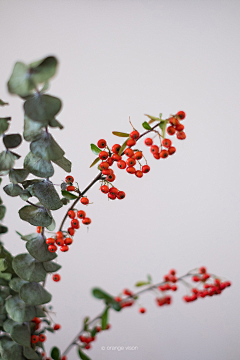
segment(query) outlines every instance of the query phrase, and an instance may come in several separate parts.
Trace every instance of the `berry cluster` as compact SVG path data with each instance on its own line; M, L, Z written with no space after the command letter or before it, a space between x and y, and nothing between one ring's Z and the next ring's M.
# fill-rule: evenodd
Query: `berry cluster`
M65 252L67 252L69 249L69 245L71 245L73 241L72 238L69 237L64 235L62 231L58 231L54 237L50 237L46 239L46 242L48 246L48 250L51 252L56 252L58 248L57 247L57 246L60 247L60 251Z
M108 194L108 198L112 200L115 200L116 198L120 200L125 198L125 192L121 191L120 191L115 187L108 188L110 187L106 185L102 185L101 188L100 188L103 193Z
M45 331L45 328L40 329L40 326L42 322L41 318L35 317L31 320L31 324L34 326L30 326L33 330L31 337L31 343L41 347L41 346L42 345L37 343L42 343L46 341L47 337L46 336L43 332ZM55 324L53 328L51 328L51 331L56 331L60 329L61 327L61 325L59 324ZM42 353L43 358L45 354L46 353ZM38 333L37 331L38 329Z
M96 326L92 329L94 334L94 337L89 329L89 331L85 331L84 335L80 335L79 337L79 341L82 343L79 346L84 349L89 350L91 347L91 342L95 341L96 339L96 333L101 332L102 330L101 326ZM106 327L105 331L106 330L110 329L111 325L109 324L108 323Z

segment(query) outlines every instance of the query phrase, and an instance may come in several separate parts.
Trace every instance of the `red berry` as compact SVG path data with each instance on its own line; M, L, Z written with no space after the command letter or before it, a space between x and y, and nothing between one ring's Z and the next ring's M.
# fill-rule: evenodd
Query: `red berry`
M104 139L100 139L97 143L97 146L100 148L105 148L107 143L106 142Z
M181 140L182 140L186 139L186 135L185 132L181 131L183 132L177 132L177 138Z
M56 332L57 330L61 329L61 325L59 324L55 324L53 328Z
M91 346L92 345L89 344L85 345L85 349L87 349L87 350L91 348Z
M101 163L99 164L101 165L99 165L102 171L103 170L107 170L109 167L110 166L108 162L106 161Z
M73 186L67 186L67 191L75 191L75 187Z
M115 200L117 196L114 194L112 194L108 193L108 198L113 199L111 200Z
M82 221L83 224L86 225L90 225L91 223L91 219L89 218L84 218Z
M107 176L107 181L112 182L114 181L116 177L115 176L114 174L111 174Z
M57 250L57 246L55 245L50 245L48 248L49 251L52 252L56 252Z
M125 192L121 191L119 191L117 195L117 198L120 199L124 199L125 197Z
M180 124L178 125L176 125L176 130L180 132L184 130L184 125Z
M210 275L206 273L204 275L203 273L202 280L205 281L210 278Z
M160 158L160 153L156 153L152 155L154 156L154 158L159 160L161 157Z
M162 145L165 147L169 148L170 147L172 143L170 139L163 139L162 141Z
M75 212L73 210L69 210L68 212L68 216L72 219L76 218L75 217Z
M109 168L108 170L104 170L103 169L102 174L107 176L111 174L111 170Z
M199 270L200 275L201 274L205 274L206 272L206 267L200 267Z
M36 343L39 341L39 336L35 335L32 335L31 338L31 343L35 344Z
M63 360L67 360L67 356L64 356L60 359ZM50 360L51 360L51 359L50 358Z
M174 135L176 131L174 127L173 126L169 126L167 129L167 133L170 135Z
M68 229L68 233L72 236L73 236L75 232L74 228L70 227Z
M71 245L73 241L72 238L67 238L64 240L64 244L67 245Z
M117 161L117 162L121 160L122 159L121 155L117 154L113 154L112 157L113 161Z
M145 142L145 145L150 146L153 144L153 140L150 138L146 138L144 142Z
M101 188L100 188L103 193L107 194L109 191L109 187L106 185L102 185Z
M184 119L186 115L184 111L180 111L176 114L182 121Z
M48 238L47 240L46 238L46 243L49 245L53 245L55 243L55 239L53 238Z
M170 275L174 276L176 274L176 270L175 269L171 269L169 272Z
M112 152L116 154L118 154L121 147L119 144L114 144L112 148Z
M139 178L141 178L143 176L143 172L139 170L137 171L136 171L135 175Z
M84 335L80 335L79 338L79 339L81 342L85 342L85 338L86 339Z
M169 155L172 155L176 152L176 148L172 146L170 147L169 147L168 151Z
M140 314L141 313L145 313L146 311L146 309L142 307L142 308L139 309Z
M113 160L112 157L109 157L107 160L108 164L111 166L113 164Z
M167 158L168 156L169 155L167 150L162 150L160 153L160 157L163 158Z
M134 158L134 159L139 160L142 158L142 152L141 151L137 151L136 153L135 151Z
M148 165L144 165L142 168L142 172L144 173L148 173L150 171L150 167Z
M58 231L57 234L56 232L57 238L63 238L63 234L62 231Z
M114 173L115 172L111 169L108 169L110 173L107 175L113 175Z
M69 183L67 182L73 183L74 182L74 178L70 175L69 175L65 178L65 182L66 182Z
M41 226L37 226L37 233L41 233L42 229L42 227Z
M109 193L115 195L117 195L119 191L118 190L117 188L113 187L112 186L109 190Z
M37 317L35 317L30 321L37 323L35 324L40 324L41 323L41 319Z
M70 248L66 245L62 246L61 245L60 250L63 252L67 252L69 249Z
M126 161L127 166L130 167L134 166L136 164L136 160L133 158L128 158Z
M136 143L136 141L135 140L131 138L132 139L128 139L127 142L127 146L130 147L135 145Z
M104 151L101 151L99 154L99 158L103 160L106 160L107 159L109 155L108 152Z
M156 145L152 145L150 149L150 150L152 154L159 153L159 147Z
M75 219L71 220L71 227L75 229L78 229L79 227L79 223L78 219Z
M120 297L115 297L114 300L118 302L121 302L122 300L122 298Z
M173 117L169 120L169 121L171 125L175 126L180 124L179 120Z
M134 151L132 149L128 148L126 150L125 148L124 154L129 157L132 157L134 155Z
M197 282L201 281L200 280L198 276L193 276L192 279L192 281Z
M61 278L59 274L54 274L52 277L53 281L58 282L62 279Z
M47 337L43 334L40 334L39 337L39 341L41 342L45 342L46 338Z
M89 199L85 197L82 197L80 201L81 201L81 203L85 205L89 204Z
M64 245L64 241L63 238L59 238L56 240L56 244L59 246L63 246Z
M111 324L107 324L106 329L107 330L111 328Z
M131 296L133 294L132 291L131 291L128 289L124 289L123 291L123 295L124 294L128 296Z
M96 326L96 331L99 332L102 330L101 327L102 326Z
M171 288L172 291L176 291L177 289L177 285L173 285Z
M130 133L130 137L135 140L137 140L138 139L140 135L138 131L135 130Z
M135 174L136 170L134 167L127 167L127 169L126 169L128 173L133 174Z
M85 211L81 210L80 209L77 213L77 217L83 219L84 219L86 215Z
M118 168L123 169L127 168L126 167L126 162L123 160L119 160L117 163Z

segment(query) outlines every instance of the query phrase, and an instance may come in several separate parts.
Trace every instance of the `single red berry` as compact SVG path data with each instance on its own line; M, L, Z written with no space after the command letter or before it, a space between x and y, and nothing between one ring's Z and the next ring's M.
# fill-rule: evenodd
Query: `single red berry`
M91 345L90 344L86 344L85 347L86 351L87 350L91 348Z
M50 245L48 248L49 251L52 252L56 252L57 250L57 246L55 245Z
M100 188L103 193L107 194L109 191L109 187L106 185L102 185L101 188Z
M164 280L166 281L170 281L170 279L169 275L164 275Z
M81 200L80 200L83 205L85 205L89 204L89 199L85 197L82 197Z
M74 228L70 227L69 226L68 231L69 235L73 236L75 232Z
M127 167L126 171L131 174L135 174L136 170L134 167Z
M59 324L55 324L53 328L56 332L57 330L61 329L61 325Z
M153 140L150 138L146 138L144 142L145 142L145 145L150 146L153 144Z
M200 280L198 276L193 276L192 279L192 281L197 282L201 281Z
M141 156L143 156L141 151L137 151L136 153L135 151L134 158L134 159L139 160L143 157Z
M119 191L118 190L117 188L113 187L112 186L109 190L109 193L115 195L117 195Z
M69 186L71 185L67 186L67 191L75 191L75 187L73 186Z
M170 139L163 139L162 141L162 145L165 147L169 148L170 147L172 143Z
M123 169L127 168L126 167L126 162L123 160L121 160L117 162L117 164L118 168Z
M180 124L178 125L176 125L176 130L180 132L184 130L184 125Z
M71 227L75 229L78 229L79 227L79 223L78 219L75 219L71 220Z
M63 238L63 234L62 231L58 231L57 234L56 232L57 238Z
M101 162L99 166L100 166L101 170L107 170L109 167L110 166L108 162L106 161L102 162Z
M99 158L103 160L106 160L107 159L109 155L108 152L104 151L101 151L99 154Z
M176 276L171 276L170 279L171 282L176 283L178 280Z
M70 183L68 182L73 183L74 182L74 178L70 175L69 175L65 178L65 182Z
M58 282L62 279L61 278L59 274L54 274L52 277L53 281Z
M121 191L119 191L117 195L117 198L120 199L124 199L125 197L125 192Z
M106 329L107 330L111 328L111 324L107 324Z
M135 130L130 133L130 137L135 140L137 140L138 139L140 135L138 131Z
M64 244L67 245L71 245L73 241L72 238L67 238L64 240Z
M169 120L169 123L174 126L179 125L180 124L179 120L173 117Z
M205 274L206 272L206 267L200 267L199 270L200 275L201 274Z
M141 178L143 176L143 172L139 170L137 171L136 171L135 175L139 178Z
M85 211L81 210L80 209L77 213L77 217L83 219L84 219L86 215Z
M37 317L35 317L30 321L37 323L35 324L40 324L41 323L41 319Z
M134 146L136 143L136 141L135 140L131 138L132 139L128 139L127 142L127 146L130 147Z
M152 154L159 153L159 147L156 145L152 145L150 149L150 150Z
M174 127L173 126L169 126L167 129L167 133L172 136L173 135L174 135L176 131Z
M66 245L64 245L60 247L60 250L63 252L67 252L69 249L70 248Z
M39 341L41 342L45 342L46 338L46 335L42 334L40 334L39 337Z
M76 218L75 217L75 212L73 210L69 210L68 212L68 216L72 219Z
M134 151L132 149L128 148L126 150L125 148L124 154L129 157L132 157L134 155Z
M128 296L131 296L133 294L132 291L131 291L128 289L124 289L123 291L123 295L124 294Z
M150 171L150 167L148 165L144 165L142 168L142 172L144 173L148 173Z
M63 360L67 360L67 356L65 355L60 359Z
M108 170L102 170L102 174L107 176L111 174L111 169L106 169Z
M146 311L146 309L142 307L142 308L139 309L140 314L141 313L145 313Z
M112 152L116 154L118 154L121 147L119 144L114 144L112 148Z
M86 217L86 218L83 219L82 222L84 225L90 225L91 223L91 219Z
M126 161L127 166L130 167L134 166L136 164L136 160L133 158L128 158Z
M112 157L113 160L118 162L119 161L122 159L122 156L118 154L113 154Z
M177 291L177 285L173 285L171 288L172 291Z
M53 238L48 238L47 240L46 238L46 243L49 245L53 245L55 243L55 239Z
M181 131L183 132L177 132L177 138L181 140L182 140L186 139L186 135L185 132Z
M176 270L175 269L171 269L169 272L169 274L173 276L176 275Z
M161 158L160 153L157 153L153 154L154 158L158 160Z
M169 155L172 155L176 152L176 148L172 146L170 147L169 147L168 151Z
M108 169L110 173L107 175L113 175L114 173L115 172L111 169Z
M210 275L206 273L204 275L203 273L202 280L205 281L210 278Z
M106 142L104 139L100 139L97 143L97 146L100 148L105 148L107 143Z
M101 327L102 326L96 326L96 331L99 332L102 330Z
M192 292L195 294L198 294L199 292L199 290L195 288L192 288Z
M32 335L31 338L31 343L35 344L36 343L39 341L39 336L35 335Z
M115 200L117 196L114 194L112 194L108 193L108 198L112 199L110 200Z
M110 157L107 159L107 161L111 167L112 163L113 165L113 161L112 157Z
M230 287L231 286L231 282L230 281L226 281L225 283L226 287Z
M37 233L41 233L42 229L42 227L41 226L37 226Z
M182 121L184 119L186 115L184 111L180 111L176 114Z
M115 176L114 174L111 174L107 176L107 181L112 182L114 181L116 177Z
M118 302L121 302L122 300L122 298L120 297L115 297L114 300Z
M59 238L56 240L56 244L59 246L63 246L64 245L64 241L63 238Z
M162 150L160 153L160 157L163 158L167 158L168 156L169 155L167 150Z

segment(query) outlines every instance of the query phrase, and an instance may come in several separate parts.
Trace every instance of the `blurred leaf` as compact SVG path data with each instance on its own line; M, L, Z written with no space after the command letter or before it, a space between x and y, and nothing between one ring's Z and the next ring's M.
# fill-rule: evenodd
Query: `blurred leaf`
M3 347L1 352L2 360L23 360L22 353L22 346L18 345L17 343L13 341L8 341Z
M10 105L8 104L10 103L7 103L0 99L0 106Z
M4 217L6 212L6 207L4 205L0 205L0 219L1 221Z
M0 260L0 272L5 271L7 269L8 265L6 259L2 258Z
M162 130L162 135L164 139L165 137L165 133L166 127L168 123L168 120L164 120L166 121L161 121L159 124L159 126Z
M37 238L27 242L26 245L26 247L29 253L36 259L41 262L51 261L57 257L56 253L51 253L48 249L48 247L45 241L45 238L40 234L39 233Z
M151 116L153 115L143 114L146 116L151 120L156 121L158 121L161 120L157 117ZM149 121L149 123L150 123L150 122Z
M44 281L46 277L47 274L43 265L43 263L36 261L34 257L27 253L23 254L20 254L15 257L14 258L12 262L13 269L20 278L27 281L36 282Z
M14 148L18 147L21 143L22 142L22 138L20 134L10 134L8 135L4 135L3 138L3 142L6 148Z
M23 190L18 184L14 184L13 183L6 185L3 189L6 193L6 194L12 197L15 197L20 195L23 191Z
M78 352L80 359L85 360L91 360L81 349L79 346L78 351Z
M14 165L15 159L14 155L10 152L6 150L7 151L2 151L0 154L0 170L10 170Z
M97 157L90 166L90 168L94 166L96 164L97 164L98 161L99 163L100 159L101 158Z
M46 272L50 273L52 272L56 272L61 269L62 266L56 263L51 261L46 261L48 262L43 262L44 270L45 268Z
M30 147L31 152L35 155L43 159L48 161L52 160L54 161L58 160L62 158L65 152L64 152L54 139L51 134L46 132L43 132L37 136L34 141L31 142Z
M52 176L54 174L54 170L52 165L50 161L47 161L35 155L31 152L30 151L26 157L25 156L24 163L24 168L25 168L31 173L36 176L44 178L48 178ZM0 155L1 157L1 153ZM1 161L0 163L1 165Z
M24 127L23 136L26 141L33 141L36 137L38 135L42 133L42 127L44 126L43 124L32 120L25 114L24 117Z
M106 307L106 308L103 314L102 313L101 324L102 330L105 330L107 326L108 322L108 315L109 307Z
M36 311L34 306L28 305L16 295L16 296L8 298L6 301L6 309L11 319L15 320L13 321L24 323L22 322L31 321L36 315Z
M15 324L12 328L10 334L13 340L17 343L23 346L30 347L30 334L31 336L28 326L25 324Z
M106 304L110 305L114 310L119 311L121 310L121 305L109 294L99 288L94 288L92 291L93 296L98 299L102 299L104 300Z
M24 109L26 114L31 120L39 122L47 126L49 122L49 120L54 119L54 117L58 114L61 109L62 104L60 99L49 95L43 95L39 93L35 96L27 100L24 104Z
M90 144L92 152L96 155L100 155L99 154L102 150L99 148L94 144Z
M11 169L9 173L9 177L10 181L14 184L22 183L27 177L29 173L28 170L24 169Z
M72 163L68 159L63 156L63 157L57 160L54 160L52 161L64 170L69 173L71 173L71 167Z
M148 273L147 278L150 283L152 282L152 278L151 275L150 276Z
M69 200L65 198L62 198L61 201L63 205L67 205L69 202Z
M56 223L54 219L52 217L52 222L49 226L45 227L50 231L54 231L56 227ZM61 200L60 200L62 205L63 205Z
M41 360L42 358L42 356L35 351L30 347L24 347L23 350L23 354L26 359L35 360Z
M19 210L19 215L22 220L26 221L35 226L41 226L46 227L50 225L52 221L52 219L47 212L45 208L42 207L40 208L30 205L26 205Z
M43 288L39 283L35 282L31 282L23 285L20 290L20 297L26 304L33 305L39 305L44 304L50 302L52 297L50 293Z
M33 79L34 83L38 84L43 83L47 81L52 77L54 76L57 68L58 62L56 58L52 56L50 56L40 61L37 61L29 65L31 74L31 76Z
M151 130L152 129L150 125L146 122L146 121L142 123L143 128L145 128L147 130Z
M14 325L19 324L19 323L12 320L12 319L8 319L4 322L3 327L3 329L8 333L10 333Z
M56 210L62 207L63 205L57 192L52 182L46 179L43 180L43 181L36 183L35 184L31 186L31 190L30 192L33 196L37 197L43 206L51 210ZM49 226L50 224L46 225L44 226Z
M1 135L8 130L9 124L8 120L12 118L0 118L0 135Z
M62 194L65 198L69 200L73 200L78 198L79 197L65 190L62 190Z
M53 360L59 360L61 355L60 351L57 347L53 347L51 351L51 356Z
M121 155L127 146L127 144L128 138L122 145L118 153L120 155Z
M137 287L146 286L144 285L148 285L151 283L148 281L140 281L136 283L135 286Z
M32 234L24 235L20 235L22 240L27 241L34 240L32 239L36 239L40 236L39 235L38 233L30 233Z
M62 124L57 120L55 119L51 119L49 122L49 126L54 128L57 127L60 129L63 129L64 128Z
M119 132L115 131L111 132L113 133L113 135L120 137L127 137L128 139L129 135L128 133Z
M16 292L19 292L21 287L26 283L28 282L24 280L17 277L14 277L14 278L10 280L9 284L10 288Z
M32 94L35 85L30 76L28 66L21 62L17 62L14 67L13 72L8 82L8 91L12 94L16 94L22 97L24 97Z
M46 330L52 333L54 333L55 332L53 328L49 327L45 327Z
M3 280L10 281L11 280L12 274L5 272L4 273L0 272L0 278L5 279Z
M0 234L3 234L8 232L8 228L2 225L0 225Z

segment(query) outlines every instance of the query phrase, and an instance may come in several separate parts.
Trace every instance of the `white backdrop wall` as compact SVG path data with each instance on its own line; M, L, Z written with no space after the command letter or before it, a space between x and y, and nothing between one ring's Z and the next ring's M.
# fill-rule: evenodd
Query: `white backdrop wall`
M212 272L230 279L234 285L218 297L202 299L190 304L183 303L184 288L176 293L172 306L157 308L153 295L145 294L140 303L148 309L146 315L139 315L137 306L111 315L112 329L100 335L88 355L93 359L106 360L147 359L175 360L206 359L235 360L240 356L239 345L240 316L239 309L239 137L240 123L239 119L240 5L239 1L188 1L124 1L2 0L0 4L1 18L1 38L0 97L11 105L1 109L1 116L12 115L11 132L22 131L23 122L22 101L8 94L6 84L16 61L30 62L54 54L60 61L58 74L52 82L49 93L62 98L64 107L58 118L65 126L64 130L53 130L54 136L62 146L73 163L72 174L83 189L98 172L88 168L94 157L88 144L104 137L112 145L118 140L110 133L114 130L130 132L129 115L136 129L141 130L141 123L145 120L144 113L156 115L162 112L164 117L183 109L188 114L185 122L187 138L184 142L174 141L178 151L172 158L159 161L154 160L141 140L141 144L151 167L151 172L140 180L119 169L115 186L126 192L125 200L111 202L101 193L97 184L89 193L89 200L94 203L87 208L87 214L93 219L88 231L82 227L75 239L70 252L59 255L59 262L63 265L61 282L55 283L49 278L46 287L53 293L54 319L62 325L62 331L48 336L47 349L56 344L63 350L81 327L83 316L95 316L103 309L102 304L91 296L90 289L99 286L116 295L125 287L133 288L135 282L144 278L149 272L156 283L173 266L180 275L193 268L204 265ZM4 223L12 229L2 240L14 254L25 251L25 245L14 231L32 233L32 227L18 218L17 209L23 206L21 199L11 198L1 195L9 207ZM101 346L138 346L137 351L102 351ZM58 183L66 177L62 170L56 169L53 182ZM66 208L56 213L56 221L60 221ZM28 150L28 144L20 147L23 158ZM74 350L67 358L73 360L77 357Z

